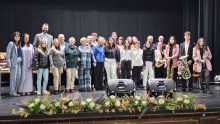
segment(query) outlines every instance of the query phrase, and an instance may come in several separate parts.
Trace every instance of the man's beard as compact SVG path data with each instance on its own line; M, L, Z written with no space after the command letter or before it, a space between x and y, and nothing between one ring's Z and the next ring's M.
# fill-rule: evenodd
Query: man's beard
M43 33L47 33L49 31L47 30L43 30L42 29Z

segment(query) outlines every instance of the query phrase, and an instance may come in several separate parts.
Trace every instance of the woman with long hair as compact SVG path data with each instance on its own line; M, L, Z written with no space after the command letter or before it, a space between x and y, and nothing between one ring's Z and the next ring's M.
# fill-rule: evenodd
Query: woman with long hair
M29 39L29 34L25 33L22 38L21 43L22 52L23 56L22 62L21 75L21 80L19 84L18 92L21 92L23 96L24 95L26 94L29 95L30 95L30 92L33 92L33 80L32 69L34 53L34 48L32 44L30 44Z
M165 58L170 62L166 64L170 64L167 66L170 66L170 70L166 70L169 71L171 72L167 72L172 75L170 76L169 74L167 78L172 77L175 82L177 82L177 65L179 53L179 46L176 42L176 40L174 36L171 36L169 39L168 43L165 48L165 53L164 51ZM171 69L173 68L173 70L174 68L173 73Z
M146 89L146 85L148 80L148 77L150 78L149 79L153 79L154 77L154 63L155 59L154 54L154 49L153 51L151 42L147 41L146 41L144 50L143 51L143 83L144 89ZM149 76L148 75L149 73Z
M43 95L47 95L49 93L46 90L48 84L49 66L49 51L47 47L46 41L45 40L41 40L39 45L37 49L34 54L34 70L38 71L37 72L37 95L41 95L41 92ZM42 75L44 80L43 83L43 90L41 90L41 85Z
M135 36L134 36L130 39L132 40L131 45L131 50L132 50L136 49L135 45L138 40L139 39Z
M127 40L124 44L124 49L121 50L120 53L121 71L122 73L122 78L125 79L130 79L131 77L130 73L131 69L131 63L132 55L132 51L130 49L130 44Z
M58 88L59 90L59 85L61 85L61 76L63 72L66 68L66 64L65 55L62 48L61 48L59 40L56 37L53 41L53 44L51 49L50 50L49 55L50 65L50 69L52 73L54 78L53 79L55 94L56 95L60 94L59 93Z
M118 50L123 50L124 48L124 41L123 37L120 37L119 36L118 40L117 44L118 42L117 47L120 49Z
M193 58L195 62L196 67L195 71L199 73L200 77L200 81L201 89L203 93L210 92L209 89L209 75L211 70L212 72L212 65L210 60L212 59L212 55L210 50L208 46L207 47L206 42L204 38L199 38L196 45L193 49ZM206 87L206 89L204 89L203 83L205 77Z
M108 80L111 79L117 79L116 70L117 66L119 69L120 65L119 66L120 58L120 50L116 48L116 46L114 42L114 39L111 37L109 37L108 40L105 45L105 59L104 66L107 74L107 78Z
M12 35L11 40L8 44L7 48L6 49L6 59L7 63L6 66L10 68L10 95L13 96L19 96L18 92L17 94L19 83L20 83L21 75L22 56L22 51L20 45L20 33L16 31Z

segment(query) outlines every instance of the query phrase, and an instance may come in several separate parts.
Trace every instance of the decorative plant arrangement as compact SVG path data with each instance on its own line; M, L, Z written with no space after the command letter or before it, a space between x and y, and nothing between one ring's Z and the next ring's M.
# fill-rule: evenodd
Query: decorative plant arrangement
M113 95L108 97L103 94L100 96L96 98L89 98L85 100L84 101L79 93L76 98L70 98L69 96L65 96L65 98L62 93L60 99L52 99L48 96L43 97L45 98L40 99L36 97L33 97L28 100L24 101L22 101L22 104L14 104L20 107L20 109L18 110L13 109L11 114L18 114L22 116L23 117L27 117L30 115L38 114L42 114L51 115L59 113L71 113L76 114L80 112L94 112L96 111L100 113L107 112L107 113L112 112L117 112L128 111L132 113L133 112L137 111L141 112L145 109L153 111L155 111L158 109L163 109L168 110L175 111L175 109L192 109L196 110L198 109L202 109L206 110L205 104L201 104L197 105L197 96L193 94L184 95L181 93L169 93L166 95L161 95L157 97L151 96L146 92L143 94L138 94L135 96L131 96L125 95L122 97L113 96Z

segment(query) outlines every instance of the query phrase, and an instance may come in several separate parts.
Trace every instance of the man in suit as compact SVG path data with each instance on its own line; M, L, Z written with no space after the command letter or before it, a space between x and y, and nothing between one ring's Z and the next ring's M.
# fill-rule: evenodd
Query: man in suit
M69 43L67 42L65 42L65 38L64 34L59 34L58 37L60 44L61 47L64 51L65 47L68 47L69 45Z
M36 48L38 48L39 45L41 40L45 40L47 44L47 47L48 49L51 48L53 40L53 36L49 34L48 35L49 25L46 23L45 22L42 26L42 33L36 34L35 38L34 39L33 46Z
M187 63L190 71L192 75L193 69L193 59L192 55L193 53L193 49L195 45L196 44L190 41L191 35L192 34L188 31L187 30L184 34L184 39L186 40L182 43L180 45L179 57L185 56L188 55L187 59ZM189 92L193 90L193 80L192 76L188 79L189 81L189 86L188 84L189 90ZM186 91L186 86L187 80L183 79L182 80L182 91Z

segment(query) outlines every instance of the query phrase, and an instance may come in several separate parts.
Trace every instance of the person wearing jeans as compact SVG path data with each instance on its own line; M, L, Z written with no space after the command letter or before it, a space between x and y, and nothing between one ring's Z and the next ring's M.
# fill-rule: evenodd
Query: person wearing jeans
M43 85L43 91L42 93L45 95L49 93L46 90L48 83L49 67L49 52L46 46L46 42L45 40L41 40L38 48L34 54L34 70L38 71L37 72L37 95L41 95L41 84L42 76L43 74L43 80L44 78Z

